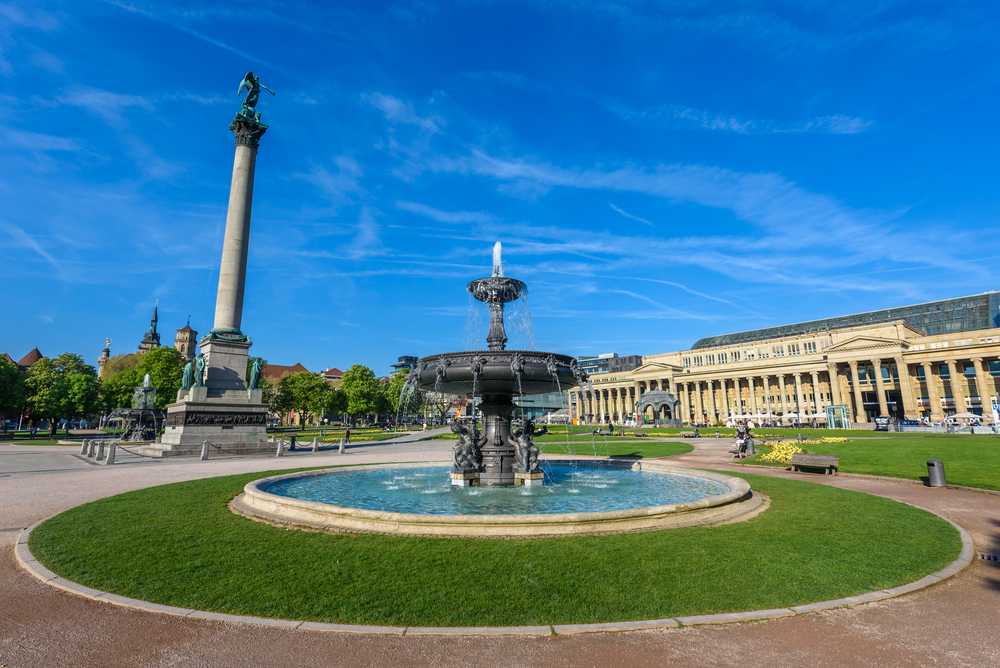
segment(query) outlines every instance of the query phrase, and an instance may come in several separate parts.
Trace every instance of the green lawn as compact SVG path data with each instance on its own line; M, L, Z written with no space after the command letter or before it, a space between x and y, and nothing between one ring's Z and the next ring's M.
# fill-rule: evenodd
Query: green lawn
M694 449L688 443L652 441L648 439L620 438L608 438L596 437L593 442L582 439L575 439L567 445L565 436L557 437L543 437L534 440L543 453L554 455L571 454L619 457L654 458L687 453Z
M878 440L860 439L847 442L810 445L803 446L807 452L840 455L839 470L845 472L894 477L927 481L927 460L937 459L943 462L948 483L952 484L1000 491L1000 438L985 436L952 436L944 438L937 435ZM747 459L742 463L763 464L754 459ZM768 448L757 445L758 452L770 452Z
M756 489L772 497L771 509L750 521L735 524L605 536L506 540L391 537L375 535L334 535L286 531L231 514L225 505L248 481L271 474L259 473L172 484L124 494L77 507L43 523L31 534L30 549L44 566L80 584L152 602L236 614L354 624L472 626L589 623L776 608L843 597L911 582L952 562L961 550L959 535L949 524L929 513L886 499L804 482L741 474Z

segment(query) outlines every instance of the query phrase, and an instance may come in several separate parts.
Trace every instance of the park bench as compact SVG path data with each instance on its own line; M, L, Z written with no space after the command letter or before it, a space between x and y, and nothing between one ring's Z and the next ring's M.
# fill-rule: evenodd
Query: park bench
M648 437L648 433L645 432L635 431L632 436L641 438Z
M783 440L783 435L764 435L761 440L761 444L770 447L781 444Z
M694 431L682 431L678 434L683 438L695 438L696 435Z
M809 468L821 468L825 469L824 474L831 474L835 475L839 465L839 455L827 455L803 453L796 453L791 458L790 463L793 471L798 472L802 467Z

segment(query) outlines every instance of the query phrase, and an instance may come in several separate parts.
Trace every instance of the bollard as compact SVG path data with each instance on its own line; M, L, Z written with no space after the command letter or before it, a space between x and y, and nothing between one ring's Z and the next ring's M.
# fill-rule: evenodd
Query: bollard
M209 441L205 440L202 444L202 450L200 458L202 460L209 460L209 449L210 445Z
M91 440L88 445L86 456L89 458L93 457L95 453L95 446L96 444L94 440Z
M96 461L104 461L104 454L105 446L103 440L99 442L99 448L97 454L95 458Z
M947 485L943 463L939 460L933 459L927 461L929 484L930 487L944 487Z
M339 442L339 454L344 454L345 452L345 439L342 437Z
M80 452L80 456L81 455L85 456L87 453L89 443L89 439L84 439L82 443L82 447Z
M803 440L802 435L803 434L799 433L797 435L797 441L800 442Z
M317 452L319 448L319 439L315 436L312 443L312 450L313 452Z
M116 443L111 443L105 461L105 465L115 465Z
M284 440L279 439L276 451L276 457L282 457L284 453Z
M294 451L296 448L296 441L297 437L293 434L291 437L290 442L289 451Z

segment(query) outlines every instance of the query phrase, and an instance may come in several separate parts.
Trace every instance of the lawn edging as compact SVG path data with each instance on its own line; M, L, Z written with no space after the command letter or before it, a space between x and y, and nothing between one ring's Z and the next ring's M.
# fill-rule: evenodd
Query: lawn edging
M946 567L908 584L849 597L778 609L677 617L663 619L584 624L499 627L411 627L338 624L224 614L158 604L122 596L84 586L62 577L41 565L27 548L31 532L41 524L67 509L39 521L21 531L15 544L15 555L18 565L41 582L75 595L123 607L190 618L332 632L396 635L486 636L509 635L543 636L606 632L618 632L700 625L739 623L793 616L889 599L926 588L956 575L969 566L975 555L974 545L969 534L958 524L932 511L920 508L946 521L959 532L962 548L958 557ZM896 501L917 508L912 504Z
M900 478L890 476L844 472L838 470L835 475L845 477L876 480L883 480L916 484L926 486L922 480L918 480L907 478ZM943 488L982 493L1000 496L1000 491L974 487L958 485L948 483ZM783 470L787 472L791 470L783 465L778 464L774 465L744 464L736 463L741 467L750 469L750 468L766 470Z

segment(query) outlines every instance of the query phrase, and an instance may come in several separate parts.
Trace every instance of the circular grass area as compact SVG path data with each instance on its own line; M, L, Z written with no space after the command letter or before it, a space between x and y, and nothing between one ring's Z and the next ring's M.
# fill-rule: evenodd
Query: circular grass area
M930 513L891 500L811 483L735 473L771 499L771 509L746 522L619 535L515 540L407 537L291 532L231 514L226 505L250 481L280 472L238 475L166 485L123 494L73 508L41 524L32 532L28 548L43 565L68 579L87 586L155 603L233 614L335 623L404 626L499 626L611 622L778 608L845 597L910 582L941 569L958 557L962 542L954 527Z

